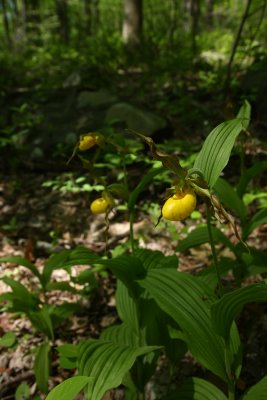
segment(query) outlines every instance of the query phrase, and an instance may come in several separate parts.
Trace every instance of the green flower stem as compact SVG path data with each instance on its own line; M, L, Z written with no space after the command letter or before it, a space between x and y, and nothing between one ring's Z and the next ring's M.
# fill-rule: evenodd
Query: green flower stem
M221 281L221 277L219 269L218 261L216 251L213 237L212 232L211 220L211 216L209 208L207 206L207 225L209 238L211 247L212 255L214 262L215 267L218 281L218 291L219 297L222 297L223 293L223 289Z
M132 252L133 254L135 250L134 233L134 218L135 218L134 214L134 210L129 210L129 217L130 233L130 240Z

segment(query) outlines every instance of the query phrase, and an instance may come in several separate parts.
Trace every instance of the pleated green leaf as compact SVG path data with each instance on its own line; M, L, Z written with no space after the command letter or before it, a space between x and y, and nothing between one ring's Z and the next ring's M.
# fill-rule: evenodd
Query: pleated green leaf
M128 325L136 335L138 335L139 329L139 324L140 314L137 302L132 296L130 296L129 292L126 286L119 280L117 281L116 300L116 305L117 311L121 320L127 323Z
M135 282L137 279L141 279L145 276L146 272L144 267L141 261L137 257L131 256L122 255L115 258L114 259L102 260L99 263L111 269L115 276L123 282L130 292L131 296L137 296L140 291L139 285Z
M231 152L237 137L248 124L248 111L247 102L240 111L237 118L229 121L224 122L218 126L209 134L204 143L201 150L197 156L193 167L200 170L211 188L214 186L222 171L228 163Z
M179 272L172 269L162 269L158 270L150 270L145 279L138 282L148 291L158 304L160 308L172 317L178 324L184 333L185 340L194 357L208 369L228 382L227 374L225 369L224 348L223 340L216 334L212 324L209 308L214 298L212 291L196 278L188 274Z
M122 324L110 327L104 330L101 335L101 340L108 341L122 345L125 345L133 347L138 347L139 343L139 338L137 334L130 328L130 326L125 323L122 323Z
M241 221L245 221L247 214L247 210L242 200L232 186L225 180L221 178L219 178L214 186L214 189L223 205L236 213L236 215L240 217Z
M230 330L234 320L238 315L245 304L253 302L267 302L267 285L263 282L238 289L230 293L226 294L219 300L212 305L211 310L211 314L214 327L217 333L223 337L228 343L229 341Z
M49 338L53 340L54 338L53 325L51 319L49 310L48 306L44 304L41 309L37 311L33 311L29 310L27 314L31 322L35 328L39 331L43 333Z
M93 384L88 387L87 393L88 399L101 400L107 390L118 387L122 382L123 378L133 365L137 357L159 349L159 346L154 346L134 347L112 343L100 340L90 340L83 343L80 348L78 360L78 367L80 375L86 376L94 378Z
M187 379L180 389L178 389L162 400L179 400L177 399L186 400L228 400L224 393L211 383L202 379L196 377Z
M182 252L186 251L190 248L198 246L205 243L209 243L210 241L209 235L208 231L207 226L202 226L195 229L191 232L188 234L186 238L180 241L176 249L177 251ZM222 231L215 227L212 227L212 233L215 243L222 243L227 247L228 247L232 250L234 250L234 246L228 238L224 235Z
M267 388L267 376L266 376L263 378L256 384L249 389L242 398L242 400L266 400Z
M92 380L93 379L85 376L75 376L68 379L67 379L58 385L54 388L52 390L48 395L45 400L74 400L80 391L81 391L88 383L89 385Z
M34 365L34 369L36 380L38 387L43 393L47 393L48 391L48 380L49 378L51 365L50 354L51 349L49 343L43 343L38 349L36 355Z
M148 249L140 249L142 248L136 250L134 254L142 263L145 269L147 270L155 268L170 268L172 267L177 269L178 267L178 258L176 255L168 256L164 255L163 253L159 251L155 251Z
M70 267L76 265L91 265L97 262L101 258L95 254L91 251L84 247L78 247L72 250L64 250L58 253L51 255L45 264L43 272L43 277L44 275L45 282L48 282L53 271L53 270L63 268Z

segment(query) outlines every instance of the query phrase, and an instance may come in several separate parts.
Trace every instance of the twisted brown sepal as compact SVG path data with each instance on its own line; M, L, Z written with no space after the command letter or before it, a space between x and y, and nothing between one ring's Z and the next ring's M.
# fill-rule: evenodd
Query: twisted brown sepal
M131 133L137 136L143 140L149 147L154 159L162 162L162 165L167 169L173 172L174 172L183 182L187 174L187 170L181 167L178 157L174 155L171 155L165 152L158 149L152 138L146 136L140 133L133 130L127 130Z

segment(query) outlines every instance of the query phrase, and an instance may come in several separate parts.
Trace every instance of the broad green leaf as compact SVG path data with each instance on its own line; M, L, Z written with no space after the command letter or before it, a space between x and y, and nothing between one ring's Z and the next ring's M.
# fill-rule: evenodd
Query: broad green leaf
M232 210L240 217L241 221L245 221L247 214L247 210L242 200L232 186L225 180L221 178L219 178L214 186L214 189L218 196L220 200L224 205L225 206L231 210Z
M115 276L123 282L130 292L131 295L136 296L140 292L140 288L135 281L144 277L146 273L145 269L141 261L137 258L133 256L122 255L113 259L103 260L100 261L99 264L104 265L112 270Z
M82 247L78 247L72 250L64 250L59 253L56 253L50 256L46 263L44 267L43 274L46 283L48 282L53 271L53 270L63 268L70 267L76 265L90 265L96 263L101 258L95 254L91 251L86 248Z
M120 345L125 345L133 347L138 347L139 343L139 336L132 330L130 326L125 323L122 323L122 324L114 326L108 328L103 331L100 337L101 340L108 342L108 341L119 344Z
M208 369L226 381L228 380L225 368L224 351L224 347L222 339L216 334L212 324L209 307L214 297L212 291L208 288L198 279L188 274L174 271L173 269L162 269L158 270L149 270L145 279L139 282L141 286L148 290L148 291L156 301L160 307L176 321L184 333L186 342L194 357Z
M168 256L164 255L163 253L159 251L155 251L147 249L141 249L141 248L135 250L134 256L138 258L142 263L146 270L154 268L170 268L172 267L177 269L178 267L178 259L176 255Z
M48 306L44 304L40 310L36 311L31 311L27 312L27 314L34 327L39 331L45 334L48 338L53 339L54 339L53 325L52 324L51 318L49 312Z
M64 368L69 369L73 369L77 367L78 347L77 345L67 344L56 347L58 352L59 352L59 362L61 367Z
M78 346L73 344L65 344L57 347L57 352L58 350L59 354L66 357L75 358L78 356Z
M212 305L211 310L211 314L215 330L220 335L229 343L229 336L231 327L234 320L238 315L245 304L253 302L267 302L267 287L266 283L261 283L252 285L238 289L237 289L230 293L224 295L222 298Z
M92 382L92 378L91 378L84 376L75 376L65 380L54 388L52 390L48 395L45 400L74 400L78 394L84 387Z
M93 384L88 387L87 395L89 399L101 400L107 390L118 387L122 382L123 378L133 365L137 357L159 349L159 346L132 347L98 340L90 340L83 343L80 347L78 363L79 373L82 375L94 378Z
M202 227L198 227L188 234L186 238L180 241L176 249L179 252L183 252L189 249L190 248L198 246L205 243L209 243L210 241L208 230L207 226L200 226ZM212 227L212 233L215 243L222 243L227 247L228 247L232 250L234 250L234 246L228 238L224 235L222 231L215 227Z
M34 365L34 369L36 380L38 387L43 393L47 393L48 391L48 381L50 373L51 364L50 357L50 353L51 349L49 343L43 343L38 349L36 355Z
M15 400L26 400L30 399L31 393L30 395L30 390L29 386L25 383L21 383L17 388L15 394Z
M164 398L163 400L175 400L179 399L184 400L228 400L224 393L211 383L205 380L198 378L188 378L180 388Z
M132 297L129 292L126 286L119 280L117 281L116 300L116 306L118 314L121 320L127 323L131 330L138 336L140 326L139 322L140 318L140 311L138 305L137 300Z
M243 124L241 119L235 119L224 122L218 126L209 134L197 156L193 167L198 169L202 172L211 189L214 186L222 171L228 163L230 155L236 139L243 129Z
M245 239L250 235L253 230L259 226L266 224L267 224L267 208L261 210L257 213L252 218L249 223L246 224L243 230L243 238Z
M237 186L237 192L240 198L245 194L248 185L251 180L255 177L260 176L263 171L267 170L267 161L261 161L256 163L252 166L252 167L248 169L241 175L240 180Z
M242 398L242 400L266 400L267 386L267 376L265 376L257 383L249 389L248 390Z
M6 332L0 339L0 347L12 347L16 342L16 335L12 332Z
M27 288L19 282L9 277L4 277L6 278L2 278L3 282L10 286L12 290L12 293L8 293L1 295L1 298L11 301L13 306L12 311L25 312L31 311L38 310L38 306L39 300L33 293L29 292Z
M8 257L4 257L0 258L0 263L3 262L12 263L26 267L28 269L39 279L40 283L43 283L42 276L39 272L36 266L28 260L20 256L6 256Z

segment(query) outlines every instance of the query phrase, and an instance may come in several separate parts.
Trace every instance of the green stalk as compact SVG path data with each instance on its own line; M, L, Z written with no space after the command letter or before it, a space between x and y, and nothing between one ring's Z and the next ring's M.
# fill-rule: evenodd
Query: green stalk
M130 240L132 252L133 254L135 250L134 233L134 210L132 209L130 210L129 211L129 220L130 236Z
M218 262L217 255L215 247L214 240L212 232L211 219L210 211L207 205L207 226L210 243L211 247L212 255L214 262L215 267L218 281L218 291L219 297L222 297L223 293L223 289L221 281L221 276L220 274Z
M232 373L231 368L231 356L230 345L229 341L226 341L225 344L225 362L226 370L228 377L229 380L228 385L228 400L235 400L235 384Z

